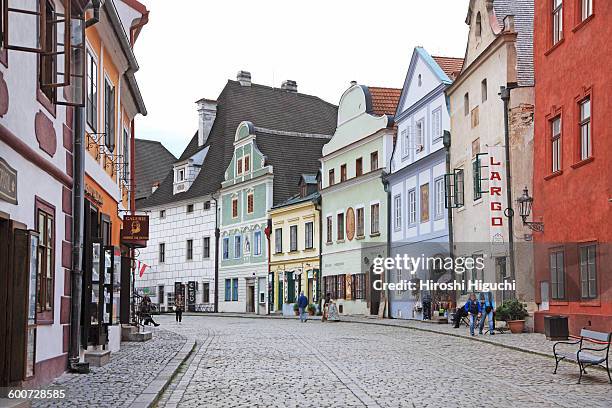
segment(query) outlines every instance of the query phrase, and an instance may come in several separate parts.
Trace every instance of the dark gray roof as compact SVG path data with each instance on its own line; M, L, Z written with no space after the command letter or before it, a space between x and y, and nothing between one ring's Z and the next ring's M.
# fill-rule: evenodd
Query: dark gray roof
M259 149L266 157L266 163L273 166L274 179L273 188L273 205L281 204L295 195L298 189L299 182L303 174L316 173L320 165L319 160L322 156L322 147L331 140L331 136L327 137L292 134L281 134L281 132L274 132L263 129L257 128L256 135L256 144Z
M534 80L533 43L534 0L494 0L493 7L500 26L503 27L503 21L506 16L510 15L514 15L514 25L518 35L516 44L517 58L517 78L519 86L534 86Z
M198 146L197 131L178 160L185 160L206 146L210 147L199 174L188 191L173 195L173 175L169 174L155 193L142 203L142 207L150 207L175 201L191 199L212 194L220 188L224 175L233 155L233 143L236 130L241 121L250 121L259 127L277 130L330 135L335 131L337 116L337 107L317 97L256 84L249 87L241 86L237 81L229 80L217 100L217 111L216 118L205 146ZM264 140L266 153L276 157ZM301 170L299 174L307 172L317 172L316 168L312 170ZM284 139L276 137L278 143L284 144ZM297 189L297 180L290 186ZM285 149L281 146L276 146L281 150ZM284 177L279 174L279 179Z
M174 155L165 148L160 142L142 139L135 139L135 162L136 194L135 199L140 200L145 199L152 194L152 187L155 182L161 183L166 177L176 159Z
M315 192L303 197L299 195L295 195L291 197L285 201L279 204L272 207L273 209L282 208L299 203L305 202L308 201L316 201L320 197L320 193L319 192Z

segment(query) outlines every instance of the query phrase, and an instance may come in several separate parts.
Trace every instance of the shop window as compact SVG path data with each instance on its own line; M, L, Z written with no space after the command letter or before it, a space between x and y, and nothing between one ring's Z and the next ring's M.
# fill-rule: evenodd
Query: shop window
M597 298L597 279L596 256L596 244L580 247L580 256L579 260L581 281L581 297L585 299L592 299Z
M589 96L579 104L580 110L580 121L579 125L580 129L580 159L585 160L591 157L592 153L592 146L591 123L591 100Z
M549 265L551 276L551 281L552 299L565 299L565 289L564 285L565 281L564 256L564 253L561 249L561 251L555 251L550 253Z
M53 207L37 199L36 201L37 223L36 227L39 234L37 282L37 322L41 323L53 321L53 310L55 266L55 211Z
M346 282L345 275L343 274L336 277L337 291L336 293L337 299L345 299L346 295Z
M210 303L210 284L208 283L203 283L202 300L203 303L205 304Z
M354 274L351 276L352 282L352 291L354 299L365 299L365 274Z

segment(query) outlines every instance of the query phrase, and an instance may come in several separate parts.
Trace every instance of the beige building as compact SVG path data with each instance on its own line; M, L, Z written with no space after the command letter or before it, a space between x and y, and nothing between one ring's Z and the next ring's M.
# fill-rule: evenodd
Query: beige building
M451 169L449 201L452 207L454 256L483 257L485 269L471 269L456 277L466 282L466 287L458 298L460 302L466 299L468 293L479 290L467 287L469 281L482 280L486 282L516 282L515 290L499 290L495 292L497 302L515 296L527 302L533 302L534 297L532 260L529 230L523 226L518 213L516 201L525 186L531 187L532 177L534 93L532 36L533 25L533 0L471 0L466 21L470 28L464 64L460 74L447 90L451 112ZM502 86L509 90L509 123L511 194L508 198L508 170L506 160L504 101L499 93ZM511 225L509 202L516 212Z

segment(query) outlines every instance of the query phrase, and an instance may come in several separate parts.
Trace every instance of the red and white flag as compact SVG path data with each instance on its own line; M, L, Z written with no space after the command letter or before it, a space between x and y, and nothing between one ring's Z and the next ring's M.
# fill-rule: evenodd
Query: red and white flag
M150 266L138 260L136 265L135 266L139 273L139 277L142 277L146 270L146 268L150 267Z

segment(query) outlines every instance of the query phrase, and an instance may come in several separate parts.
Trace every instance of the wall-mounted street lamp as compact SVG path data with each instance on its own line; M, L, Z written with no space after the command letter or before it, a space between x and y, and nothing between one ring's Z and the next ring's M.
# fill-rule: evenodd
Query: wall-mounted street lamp
M524 225L528 227L533 231L540 232L544 232L544 224L541 222L529 222L525 220L530 216L532 208L533 201L533 197L529 196L529 193L527 187L525 187L522 196L516 200L519 205L519 213L522 219Z

